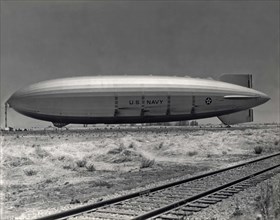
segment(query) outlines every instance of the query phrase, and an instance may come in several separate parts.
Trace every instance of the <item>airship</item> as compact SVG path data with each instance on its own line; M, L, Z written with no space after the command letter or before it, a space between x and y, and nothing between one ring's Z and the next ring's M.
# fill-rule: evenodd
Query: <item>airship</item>
M226 125L230 125L253 121L253 112L252 108L267 102L270 98L265 94L259 91L252 89L252 74L229 74L220 76L219 80L186 77L164 76L93 76L75 77L56 79L44 81L30 85L15 92L7 101L8 105L18 112L24 115L32 118L51 122L57 127L62 127L71 124L95 124L99 123L108 124L165 122L198 119L212 117L217 117Z

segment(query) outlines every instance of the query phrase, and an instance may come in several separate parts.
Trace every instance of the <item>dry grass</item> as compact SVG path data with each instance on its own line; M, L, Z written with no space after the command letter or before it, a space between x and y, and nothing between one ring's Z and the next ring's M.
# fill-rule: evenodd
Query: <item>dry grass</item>
M73 198L72 198L70 202L70 204L80 204L81 203L80 200Z
M35 153L39 158L43 158L51 156L51 154L47 151L41 148L40 145L37 145L35 148Z
M86 166L87 171L91 172L96 171L96 169L94 165L95 164L90 164Z
M76 161L76 165L81 168L86 166L87 162L85 159L80 160Z
M152 167L155 163L155 160L154 159L152 160L144 158L141 160L140 169Z
M199 153L196 151L190 151L189 153L188 151L188 156L192 157L193 156L197 155Z
M243 213L241 209L240 208L239 202L237 199L235 202L235 209L233 213L232 212L232 216L236 217L244 215L243 214Z
M261 215L263 220L278 219L280 218L280 179L278 185L271 185L269 182L261 188L261 194L255 198L255 201L256 211L260 212Z
M128 147L130 149L134 148L134 144L132 143L130 143Z
M32 176L37 174L39 172L33 169L25 169L24 172L26 176Z
M48 199L57 203L57 193L53 195L54 187L60 186L61 195L72 194L74 189L77 195L86 195L90 192L81 190L82 186L90 188L89 182L98 187L103 187L102 191L98 190L90 193L99 196L105 194L109 194L122 187L134 187L152 181L157 178L159 173L163 173L161 178L168 178L166 174L166 168L173 170L181 166L193 167L197 169L206 166L214 168L236 161L255 156L254 149L256 145L264 147L262 154L279 151L279 127L256 127L223 129L218 128L206 129L182 127L159 127L147 128L129 127L109 129L103 129L68 131L36 131L3 133L1 139L3 155L1 167L3 170L4 186L9 197L5 198L4 204L9 204L12 208L6 210L14 216L19 209L15 209L15 201L19 201L21 209L35 201L39 204L44 204L38 195L49 194ZM150 172L155 172L150 176L133 179L134 175L138 175ZM114 185L119 181L123 181L130 184ZM25 190L27 197L21 197L21 190ZM171 175L179 175L175 170ZM32 197L37 194L37 200ZM66 202L69 203L69 195ZM64 185L65 181L70 184Z
M254 150L255 154L261 154L263 152L263 148L259 146L255 146L257 147L254 147Z
M124 149L123 147L117 147L119 148L115 148L108 151L108 154L117 154L121 153Z
M110 188L114 185L113 184L103 180L99 180L99 181L94 182L93 186L96 187L103 187Z

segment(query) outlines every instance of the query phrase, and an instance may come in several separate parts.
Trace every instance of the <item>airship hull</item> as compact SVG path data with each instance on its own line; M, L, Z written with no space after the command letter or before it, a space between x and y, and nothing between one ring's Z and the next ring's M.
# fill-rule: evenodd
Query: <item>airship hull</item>
M46 81L32 85L16 92L8 101L9 105L19 112L30 117L55 123L74 123L83 124L106 123L110 124L115 123L136 123L163 122L185 120L203 118L224 115L248 109L264 102L266 95L253 89L228 83L211 80L196 79L183 77L129 76L109 76L107 77L77 77Z
M232 113L237 111L228 110L226 111L222 111L210 113L189 114L185 114L165 116L123 116L115 117L117 116L112 117L104 116L95 117L83 116L57 116L53 115L41 114L19 111L18 112L24 115L32 118L55 123L68 124L96 124L100 123L109 124L119 124L140 123L144 123L167 122L187 120L198 119L213 117Z

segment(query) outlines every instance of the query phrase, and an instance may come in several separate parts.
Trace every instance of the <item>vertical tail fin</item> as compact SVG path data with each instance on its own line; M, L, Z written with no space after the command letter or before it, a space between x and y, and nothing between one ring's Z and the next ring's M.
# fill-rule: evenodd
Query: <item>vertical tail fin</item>
M245 110L238 112L226 115L218 116L219 119L226 125L231 125L240 123L251 122L253 121L253 110L251 109L247 109L249 110Z
M221 81L230 83L239 85L245 87L252 88L252 74L225 74L220 77L220 79Z

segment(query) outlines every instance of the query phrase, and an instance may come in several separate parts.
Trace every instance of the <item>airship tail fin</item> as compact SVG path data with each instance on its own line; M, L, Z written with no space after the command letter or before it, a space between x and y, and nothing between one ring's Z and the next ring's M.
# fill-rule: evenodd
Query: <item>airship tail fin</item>
M238 112L230 114L219 116L218 117L222 122L223 124L227 125L231 125L240 123L251 122L253 121L253 110L251 109L247 109L249 110L245 110Z
M230 83L239 85L245 87L252 88L252 74L225 74L220 77L220 79L221 81Z

